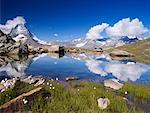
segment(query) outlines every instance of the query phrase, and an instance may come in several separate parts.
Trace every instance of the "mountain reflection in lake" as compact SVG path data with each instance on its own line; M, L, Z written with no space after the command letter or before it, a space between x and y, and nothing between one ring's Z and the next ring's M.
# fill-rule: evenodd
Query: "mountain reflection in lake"
M57 54L53 53L55 54L43 54L35 56L31 56L20 58L16 56L11 57L1 56L0 59L0 79L2 79L5 77L23 77L29 75L37 76L41 75L46 77L55 79L57 77L61 80L65 80L65 77L72 76L79 77L79 79L84 80L91 81L100 82L106 79L112 78L116 78L120 80L125 82L130 81L145 84L149 84L150 86L150 69L149 65L147 65L141 64L131 60L113 60L107 55L102 54L100 55L96 55L76 54L69 54L62 57L61 57Z

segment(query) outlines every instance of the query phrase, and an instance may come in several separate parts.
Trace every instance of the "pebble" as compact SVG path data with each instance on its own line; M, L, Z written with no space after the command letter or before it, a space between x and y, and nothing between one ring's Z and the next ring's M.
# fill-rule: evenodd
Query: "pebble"
M100 98L96 101L98 102L98 107L101 109L106 109L109 104L110 104L110 100L107 98Z

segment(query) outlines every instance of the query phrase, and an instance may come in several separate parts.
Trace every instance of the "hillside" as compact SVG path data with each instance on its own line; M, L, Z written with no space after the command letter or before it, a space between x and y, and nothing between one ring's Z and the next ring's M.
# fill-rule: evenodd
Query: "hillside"
M129 44L115 48L107 50L107 52L111 52L111 51L116 49L123 50L124 50L133 54L135 57L133 57L133 60L137 60L135 61L147 64L150 64L150 38L143 40L135 43Z

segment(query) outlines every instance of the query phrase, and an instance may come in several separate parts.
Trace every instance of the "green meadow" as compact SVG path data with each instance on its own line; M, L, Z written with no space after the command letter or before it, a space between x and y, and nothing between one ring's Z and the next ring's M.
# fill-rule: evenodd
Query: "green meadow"
M130 83L125 83L125 84L120 90L116 91L113 90L109 88L104 87L103 84L93 83L86 82L82 81L60 82L56 81L48 81L48 83L44 83L42 86L42 90L26 98L27 101L28 99L28 103L17 108L18 111L22 112L26 112L31 111L35 113L39 112L40 113L144 113L148 112L145 110L149 107L148 104L149 104L147 100L150 99L150 87L141 85L138 85ZM13 89L9 89L3 93L0 94L0 105L1 105L18 96L23 93L33 89L36 88L33 84L30 85L20 81L17 81L15 86ZM97 99L99 98L107 98L110 100L110 104L106 109L102 110L98 107ZM127 92L127 94L124 93ZM22 90L19 89L21 88ZM15 108L14 111L16 110Z

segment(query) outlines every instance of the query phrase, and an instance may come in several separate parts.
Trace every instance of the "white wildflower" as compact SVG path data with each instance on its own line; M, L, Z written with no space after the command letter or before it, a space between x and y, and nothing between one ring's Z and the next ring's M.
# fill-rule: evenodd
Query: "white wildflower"
M59 80L57 76L56 79L57 82Z
M126 91L125 94L126 95L129 93Z

